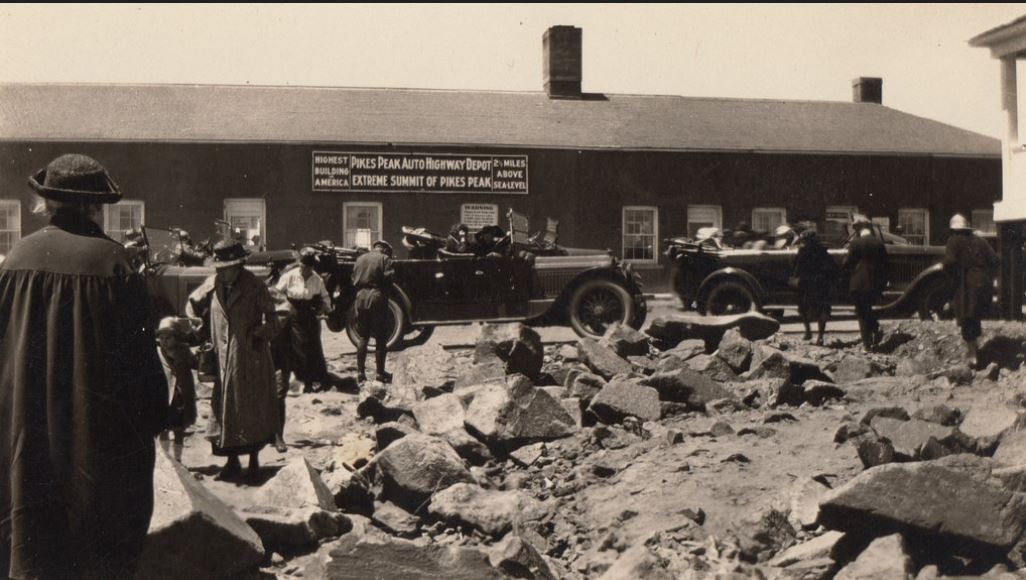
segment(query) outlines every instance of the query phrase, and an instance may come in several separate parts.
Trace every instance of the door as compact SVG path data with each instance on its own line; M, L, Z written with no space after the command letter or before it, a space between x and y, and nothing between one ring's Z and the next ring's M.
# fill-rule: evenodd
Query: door
M266 211L264 199L255 198L236 198L224 200L224 218L233 230L239 233L241 242L252 249L263 250L266 246Z

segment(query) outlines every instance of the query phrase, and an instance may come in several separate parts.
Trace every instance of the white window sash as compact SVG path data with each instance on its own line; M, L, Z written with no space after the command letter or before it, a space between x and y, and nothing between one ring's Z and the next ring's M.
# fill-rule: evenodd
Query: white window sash
M653 206L623 206L622 211L622 222L621 226L622 240L622 250L621 255L625 261L643 264L654 264L659 262L659 223L658 208ZM630 226L639 224L643 225L647 222L629 222L628 216L634 213L646 212L650 218L652 227L650 233L630 231ZM633 249L637 246L628 246L628 238L633 238L643 242L642 248L651 248L651 256L642 258L628 257L628 248ZM643 243L650 238L651 243L647 245Z

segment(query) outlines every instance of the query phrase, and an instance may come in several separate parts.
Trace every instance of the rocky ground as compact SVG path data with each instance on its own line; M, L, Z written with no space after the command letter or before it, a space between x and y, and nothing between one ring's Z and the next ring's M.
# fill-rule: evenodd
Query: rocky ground
M880 352L864 353L850 333L822 348L777 331L773 321L704 320L656 317L646 334L616 328L603 340L544 346L535 331L520 325L475 327L467 349L444 349L435 342L389 356L395 383L358 386L350 379L331 392L291 395L288 402L287 453L266 449L257 481L215 482L219 462L201 436L209 409L205 401L180 465L165 457L158 461L155 511L142 577L341 578L842 578L1025 577L1026 551L1026 393L1026 324L988 323L983 341L984 371L962 365L963 347L953 322L889 322ZM331 367L343 378L354 375L352 356L329 354Z

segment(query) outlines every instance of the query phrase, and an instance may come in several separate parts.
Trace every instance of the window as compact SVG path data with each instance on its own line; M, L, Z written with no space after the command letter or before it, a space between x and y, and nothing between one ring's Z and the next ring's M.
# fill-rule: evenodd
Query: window
M698 229L706 227L713 227L722 230L722 210L721 206L715 205L689 205L687 208L687 236L692 239L696 237Z
M123 200L117 203L104 206L104 229L108 236L117 241L124 242L125 231L135 228L139 228L144 225L145 213L145 205L143 201Z
M914 245L929 245L929 212L925 209L907 209L899 209L898 216L898 228L900 228L900 232L896 232Z
M266 245L266 216L264 199L255 198L224 199L224 218L233 231L238 230L241 235L241 241L245 244L260 247Z
M825 212L825 220L830 221L838 221L846 224L851 223L853 216L859 212L857 206L835 205L833 206L827 206Z
M879 226L883 232L890 232L890 217L872 217L871 222Z
M658 259L657 249L658 229L658 209L653 207L633 206L623 207L622 222L623 230L623 259L635 261L656 263Z
M0 200L0 255L6 255L21 237L21 205L19 201L15 200Z
M997 229L994 221L993 208L989 209L982 209L972 210L971 217L971 224L975 229L984 234L997 234Z
M786 210L782 208L755 208L752 212L752 230L756 232L771 233L779 226L787 223Z
M369 247L374 242L381 239L382 223L382 204L372 202L345 202L343 206L343 238L345 247Z

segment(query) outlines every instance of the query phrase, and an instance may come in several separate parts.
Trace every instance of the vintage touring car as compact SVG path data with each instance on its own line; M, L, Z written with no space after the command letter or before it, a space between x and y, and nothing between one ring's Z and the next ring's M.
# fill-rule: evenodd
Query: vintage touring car
M417 247L416 258L394 260L395 277L388 294L393 323L389 343L391 349L426 342L436 326L481 322L524 322L541 325L570 325L579 336L598 337L614 322L640 328L647 313L639 275L607 251L570 249L555 245L554 239L528 238L526 219L510 211L510 229L493 243L492 252L459 254L446 252L437 241L444 239L421 230L403 228L407 238ZM215 270L210 266L179 267L169 263L177 242L175 230L157 230L147 229L151 277L150 288L161 311L181 313L190 292ZM346 330L352 340L358 338L352 319L352 304L356 293L350 282L353 265L361 250L337 247L327 241L308 245L317 251L317 271L323 276L335 309L326 322L331 331ZM253 254L246 266L270 282L295 259L295 250Z
M724 247L714 240L666 239L667 254L675 264L674 287L685 308L692 308L706 314L726 314L754 309L772 311L795 305L797 298L795 291L789 284L797 248L793 242L782 247L742 248ZM941 269L944 247L911 245L901 237L885 232L874 224L874 234L883 240L887 248L889 281L882 302L875 308L882 317L899 317L917 315L924 318L945 317L951 289ZM839 266L843 263L852 234L851 225L845 225L840 235L821 236L830 254ZM838 277L834 291L835 303L847 303L847 279L843 274Z

